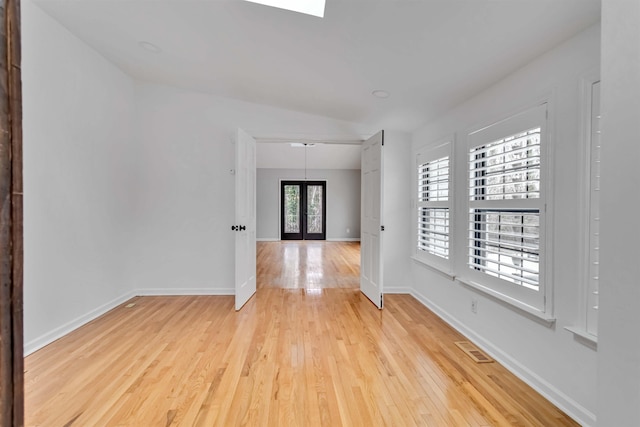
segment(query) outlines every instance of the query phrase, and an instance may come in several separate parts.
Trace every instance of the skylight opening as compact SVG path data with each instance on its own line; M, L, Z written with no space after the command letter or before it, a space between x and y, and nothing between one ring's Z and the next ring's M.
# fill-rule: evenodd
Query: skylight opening
M325 3L326 0L244 0L251 2L287 10L295 12L302 13L322 18L324 17Z

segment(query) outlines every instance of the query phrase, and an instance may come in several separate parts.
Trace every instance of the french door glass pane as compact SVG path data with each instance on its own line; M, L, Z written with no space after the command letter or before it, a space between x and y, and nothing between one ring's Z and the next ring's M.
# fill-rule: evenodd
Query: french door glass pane
M300 185L285 185L284 191L285 203L285 233L300 233Z
M322 213L323 189L321 185L307 185L307 233L322 233Z

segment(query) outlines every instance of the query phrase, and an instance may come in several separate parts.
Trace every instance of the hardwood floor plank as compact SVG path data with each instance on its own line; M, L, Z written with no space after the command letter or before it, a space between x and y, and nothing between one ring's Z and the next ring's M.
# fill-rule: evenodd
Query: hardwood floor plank
M259 290L240 312L235 312L233 297L201 296L137 297L133 308L119 307L26 358L26 426L233 426L237 425L258 426L522 426L577 425L572 420L497 363L476 364L453 344L464 338L409 295L386 295L385 309L380 311L358 291L358 244L271 242L259 246Z
M281 241L279 242L257 242L257 257L259 261L257 267L257 288L272 287L292 289L305 289L313 292L329 288L359 288L360 271L359 267L360 259L360 242L296 241Z

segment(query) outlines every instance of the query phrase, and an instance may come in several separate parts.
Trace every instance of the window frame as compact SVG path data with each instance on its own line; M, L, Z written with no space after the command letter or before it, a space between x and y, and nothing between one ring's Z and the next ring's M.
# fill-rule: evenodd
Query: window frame
M579 206L580 236L580 267L579 284L580 288L579 315L575 326L564 327L581 338L585 342L597 349L598 338L597 331L590 327L589 315L593 301L591 296L592 290L591 274L592 250L590 237L592 233L591 225L592 213L591 199L593 190L591 181L592 165L592 148L593 86L601 81L599 70L595 69L581 77L581 147L580 180L581 186Z
M455 241L462 243L465 250L458 254L458 280L464 283L518 307L543 319L552 320L552 303L551 262L550 237L551 227L548 212L548 200L550 200L551 160L548 154L551 150L551 142L549 120L550 103L546 100L515 114L468 133L464 160L466 167L465 184L458 183L458 189L464 188L464 214L459 216L459 228L465 234ZM539 214L539 289L536 291L490 275L475 269L468 264L470 236L470 211L484 205L500 210L506 209L537 210ZM515 134L540 127L540 175L539 198L533 199L499 200L490 200L480 203L470 200L470 173L469 156L472 149L495 142Z
M597 234L594 229L599 220L601 204L599 198L600 173L602 169L594 170L601 159L601 152L602 142L599 136L597 144L600 151L598 159L594 161L595 141L593 132L600 134L600 85L597 96L592 92L595 86L600 84L599 80L592 84L591 107L591 113L597 112L597 118L590 117L590 128L587 151L589 158L585 166L589 175L588 186L589 196L588 209L585 213L587 217L587 231L588 235L585 248L587 255L587 268L585 272L587 276L586 321L586 332L597 337L598 333L599 303L599 289L600 285L599 278L599 240L600 228L598 223ZM596 102L598 103L597 110L593 108ZM599 173L595 178L592 173ZM597 178L597 183L592 182Z
M455 214L453 207L456 193L454 178L455 174L454 153L454 134L436 142L422 147L416 150L413 156L414 162L412 172L413 209L412 216L413 229L412 248L412 258L424 264L453 277L452 266L456 251L454 246ZM448 254L447 258L424 251L418 249L419 228L418 223L419 216L418 212L421 207L429 207L447 209L449 222L448 241ZM421 202L418 198L419 184L419 168L426 163L440 159L448 157L448 196L446 201L428 202Z

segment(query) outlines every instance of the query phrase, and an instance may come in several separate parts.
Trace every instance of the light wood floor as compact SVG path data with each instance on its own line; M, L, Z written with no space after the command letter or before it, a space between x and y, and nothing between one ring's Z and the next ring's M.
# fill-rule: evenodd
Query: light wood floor
M355 288L310 286L295 280L281 282L300 289L279 288L266 281L240 312L234 312L233 296L137 297L132 308L121 306L26 358L26 425L57 426L234 426L238 425L275 426L492 426L496 425L547 426L577 425L549 402L497 364L475 364L453 344L463 338L409 295L386 295L384 310L379 311ZM278 259L278 245L260 245L261 277L287 277L276 264L272 275L263 259ZM323 271L318 283L342 283L339 279L326 277L331 268L322 263ZM328 243L323 251L334 249Z
M360 276L360 242L296 241L282 241L280 242L257 242L257 288L272 288L305 289L310 291L331 288L358 288Z

